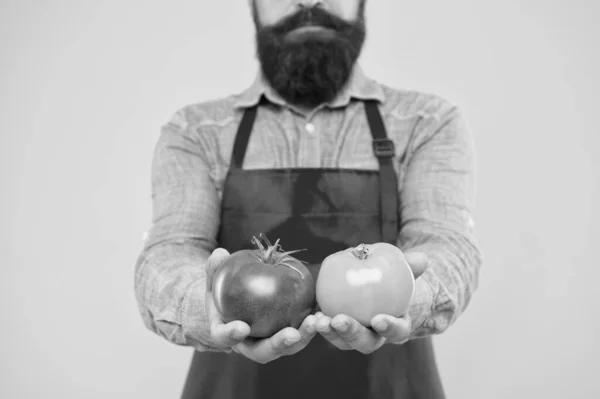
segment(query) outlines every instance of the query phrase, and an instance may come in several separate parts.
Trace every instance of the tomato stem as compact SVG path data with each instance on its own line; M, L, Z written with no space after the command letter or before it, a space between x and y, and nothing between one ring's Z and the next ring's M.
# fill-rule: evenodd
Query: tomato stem
M304 279L303 273L286 261L291 260L290 255L304 250L305 249L282 252L283 251L279 243L280 239L278 239L273 245L262 232L260 233L259 238L253 237L252 242L257 245L261 254L259 258L263 263L274 265L282 265L290 268L294 270ZM266 246L261 243L261 239L265 242ZM305 264L308 262L299 261Z
M354 256L360 260L363 260L367 258L371 253L370 249L364 244L360 244L351 251Z

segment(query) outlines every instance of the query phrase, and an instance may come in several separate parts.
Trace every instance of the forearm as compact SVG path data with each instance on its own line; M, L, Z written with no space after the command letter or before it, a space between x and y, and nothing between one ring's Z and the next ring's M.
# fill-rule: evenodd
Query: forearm
M143 322L150 330L177 345L191 346L199 350L212 350L215 346L211 343L204 301L206 288L205 263L216 245L216 237L219 224L219 200L210 175L210 152L201 144L194 126L189 124L184 112L180 112L163 128L155 149L152 165L153 220L141 253L136 264L135 292Z
M477 287L482 258L474 237L473 215L475 199L475 165L474 146L469 127L458 109L442 103L439 109L429 117L425 117L414 135L406 166L401 192L402 212L402 225L399 235L399 247L406 251L417 251L425 253L429 259L429 266L426 272L417 279L417 287L409 313L412 324L411 336L415 338L433 334L439 334L447 330L466 309Z

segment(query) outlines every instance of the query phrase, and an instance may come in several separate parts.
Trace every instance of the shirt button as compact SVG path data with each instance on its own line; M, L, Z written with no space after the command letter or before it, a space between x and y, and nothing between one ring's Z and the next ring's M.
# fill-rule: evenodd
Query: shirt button
M316 128L315 127L312 123L309 123L305 125L305 130L306 128L307 132L311 133L311 134L315 132Z

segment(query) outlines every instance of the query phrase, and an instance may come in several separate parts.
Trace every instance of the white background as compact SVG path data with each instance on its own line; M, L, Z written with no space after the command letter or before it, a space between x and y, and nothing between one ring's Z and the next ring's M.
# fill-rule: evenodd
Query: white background
M40 1L0 1L0 296L0 398L176 398L180 392L191 354L190 349L176 347L144 330L133 296L133 267L151 216L149 163L160 128L180 106L238 92L249 86L256 71L252 25L246 0L192 1ZM598 176L600 169L597 117L600 61L599 2L593 0L417 1L378 0L368 2L369 37L361 63L370 76L390 86L436 92L463 107L474 132L477 148L478 202L475 227L486 258L480 288L465 315L445 334L436 338L439 364L449 398L600 398L597 362L600 346L595 334L600 328L597 306L600 263L593 248L600 241Z

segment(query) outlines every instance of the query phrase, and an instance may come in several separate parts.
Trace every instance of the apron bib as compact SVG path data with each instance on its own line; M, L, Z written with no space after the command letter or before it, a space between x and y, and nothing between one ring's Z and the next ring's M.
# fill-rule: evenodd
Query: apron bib
M379 171L321 168L300 168L243 170L242 165L256 115L258 106L246 110L238 129L233 149L231 164L224 185L218 245L232 252L244 249L254 249L251 238L263 232L272 243L280 239L284 250L307 249L293 255L306 263L316 282L322 260L332 253L363 243L387 242L396 245L399 226L398 182L393 165L394 143L389 140L376 101L364 101L365 109L373 139L373 148L380 165ZM294 356L285 356L262 366L236 353L194 352L181 399L338 399L443 399L444 395L435 360L431 338L414 340L402 345L386 345L368 356L355 351L342 351L332 346L318 333L308 346Z

